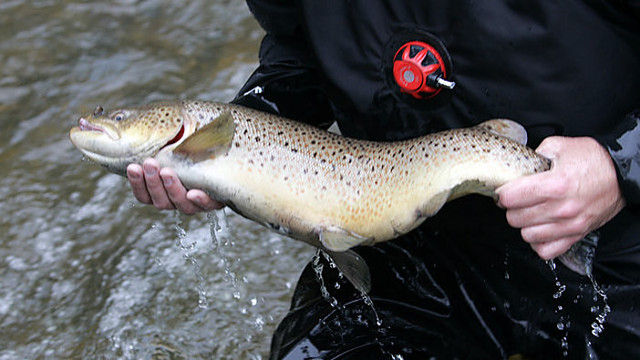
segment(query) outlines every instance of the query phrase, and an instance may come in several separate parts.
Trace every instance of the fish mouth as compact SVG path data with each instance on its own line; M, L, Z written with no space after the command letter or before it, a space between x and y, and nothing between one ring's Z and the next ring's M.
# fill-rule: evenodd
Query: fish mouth
M96 124L93 124L83 117L78 120L78 128L82 131L94 132L103 133L112 139L117 141L118 137L112 130Z

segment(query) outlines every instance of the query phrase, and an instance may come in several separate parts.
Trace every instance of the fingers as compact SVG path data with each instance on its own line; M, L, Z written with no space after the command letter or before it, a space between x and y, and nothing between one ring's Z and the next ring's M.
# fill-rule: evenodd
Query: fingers
M548 242L538 243L534 243L530 244L532 249L537 253L539 257L545 260L553 259L563 254L570 249L572 245L581 239L583 237L570 237Z
M170 210L178 208L173 204L175 203L170 198L168 189L165 189L165 184L160 175L160 164L154 159L148 159L144 161L142 168L146 182L147 191L150 195L153 205L157 208L163 210ZM171 191L173 196L179 196L174 183L174 187Z
M496 189L499 198L498 203L500 207L509 209L530 207L544 202L546 198L545 191L546 189L543 184L545 179L545 174L533 175L521 178L510 182Z
M544 243L553 241L558 239L569 238L580 238L587 234L584 229L583 221L572 219L566 221L551 223L543 223L538 225L534 225L521 228L522 239L531 244L538 243Z
M196 204L205 211L210 211L215 210L222 209L225 205L212 199L207 193L201 190L197 189L192 189L187 191L186 198L190 201Z
M508 223L513 227L520 228L548 223L554 223L581 219L580 207L576 201L568 200L564 202L548 201L527 207L508 208L506 215Z
M515 209L531 207L551 201L555 201L565 198L567 194L574 193L578 184L571 180L563 170L554 170L543 173L527 176L521 178L510 182L495 190L499 197L499 205L504 208Z
M524 177L506 184L496 190L499 197L498 204L506 210L507 221L511 226L521 229L522 238L544 259L549 259L562 254L591 230L601 227L618 213L624 206L624 200L621 196L614 167L607 151L596 140L589 138L580 138L552 137L545 140L535 151L554 160L552 170L543 173Z
M498 205L508 209L531 207L553 199L557 199L565 195L571 183L565 174L553 168L552 170L538 174L527 176L510 182L495 190L499 197ZM554 160L554 166L559 153L562 151L561 142L558 137L551 137L545 139L535 151L549 159Z
M177 209L188 215L222 208L224 205L211 199L204 191L195 189L188 191L181 182L176 174L172 169L166 168L161 169L159 163L154 159L146 159L142 166L135 164L128 165L127 173L134 195L139 202L146 204L152 204L157 208L163 210L168 210Z
M213 200L202 190L187 190L182 184L177 175L171 168L162 168L159 173L163 185L162 188L163 191L159 191L159 204L164 204L165 198L171 204L172 208L176 208L186 214L191 215L200 212L222 208L223 205ZM192 191L190 198L186 195ZM156 203L154 200L154 206L160 208Z
M142 167L138 164L130 164L127 168L127 176L128 178L135 197L138 201L144 204L152 204L151 197L147 189Z

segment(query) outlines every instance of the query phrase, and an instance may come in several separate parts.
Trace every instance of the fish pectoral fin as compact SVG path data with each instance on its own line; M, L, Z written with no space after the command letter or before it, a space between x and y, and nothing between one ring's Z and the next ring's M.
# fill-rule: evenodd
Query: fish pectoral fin
M209 123L197 130L172 151L176 154L182 155L194 162L199 162L210 158L214 158L222 154L226 154L231 147L235 132L235 124L233 118L229 112L225 112Z
M365 294L369 292L371 288L371 277L369 268L364 259L352 250L341 252L337 252L324 250L331 258L337 267L358 291Z
M372 243L373 239L362 236L343 229L339 227L332 226L332 227L317 230L320 241L325 248L331 251L340 252L345 251L355 246L362 245L366 245Z
M508 138L517 142L523 145L526 145L528 136L526 130L523 126L516 122L512 120L506 119L493 119L481 123L475 126L475 128L479 128L500 136Z

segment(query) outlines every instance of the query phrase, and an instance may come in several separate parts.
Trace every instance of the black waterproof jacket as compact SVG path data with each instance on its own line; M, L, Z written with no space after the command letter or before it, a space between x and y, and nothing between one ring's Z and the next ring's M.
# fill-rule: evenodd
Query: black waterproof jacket
M554 268L537 257L490 199L472 196L453 201L417 230L399 239L372 247L358 249L371 268L373 285L371 294L381 325L377 325L374 310L347 285L330 291L341 305L334 308L322 297L312 267L305 269L295 293L291 310L274 335L271 358L303 359L308 358L398 359L459 358L494 359L522 355L528 358L640 358L640 182L640 81L640 2L619 0L507 1L297 0L248 0L249 7L267 33L260 50L260 65L234 101L321 126L337 120L345 136L378 140L404 139L448 128L469 126L491 118L513 118L527 127L532 148L551 135L595 137L608 149L614 161L627 207L600 230L600 240L595 258L594 275L604 292L599 295L590 280L559 266ZM396 52L405 42L420 39L432 43L447 59L447 79L457 82L454 90L443 90L430 99L418 99L401 91L392 74ZM341 281L326 266L323 273L327 284Z

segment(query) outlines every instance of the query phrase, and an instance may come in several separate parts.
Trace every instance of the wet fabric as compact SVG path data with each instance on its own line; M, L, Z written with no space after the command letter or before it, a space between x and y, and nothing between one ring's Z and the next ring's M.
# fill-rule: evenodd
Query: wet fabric
M260 66L242 90L236 102L266 109L302 121L324 126L335 117L345 135L376 140L402 139L448 128L467 126L495 117L512 118L526 125L533 148L549 135L593 136L610 150L628 207L601 229L593 275L605 290L609 312L602 297L596 296L591 282L559 265L553 272L504 221L504 213L489 199L473 196L453 201L417 230L395 241L358 249L371 268L373 285L371 295L382 324L376 327L370 307L346 284L334 289L336 273L325 266L325 282L342 307L334 308L321 295L315 273L310 267L304 270L294 296L291 311L273 336L272 359L334 358L339 359L414 358L506 358L517 354L532 358L611 358L640 356L640 316L635 307L640 294L640 220L638 213L640 142L636 109L640 108L640 26L636 1L488 2L448 1L249 1L249 6L267 33L260 51ZM447 100L437 104L422 104L401 93L389 78L390 55L395 49L394 35L405 31L427 32L441 39L451 56L456 87ZM605 318L603 331L599 330L599 316Z
M431 224L445 218L484 217L488 210L498 217L501 213L486 199L471 198L457 200L445 208L428 224L400 239L375 246L357 249L371 267L373 284L370 294L382 325L375 326L376 318L370 306L343 280L338 280L334 270L325 264L323 278L330 295L337 299L339 306L334 308L322 295L311 264L304 270L294 296L291 311L280 325L274 336L272 347L272 359L391 359L399 354L404 359L499 359L520 354L529 359L586 359L634 358L640 355L637 307L639 293L637 285L613 281L597 270L596 278L604 286L607 299L597 294L589 279L572 272L556 262L555 270L547 263L539 259L517 236L517 231L508 229L501 233L486 234L487 228L471 233L460 221L445 230ZM595 337L593 329L599 329L601 316L606 318L602 331ZM486 207L476 205L487 201Z

